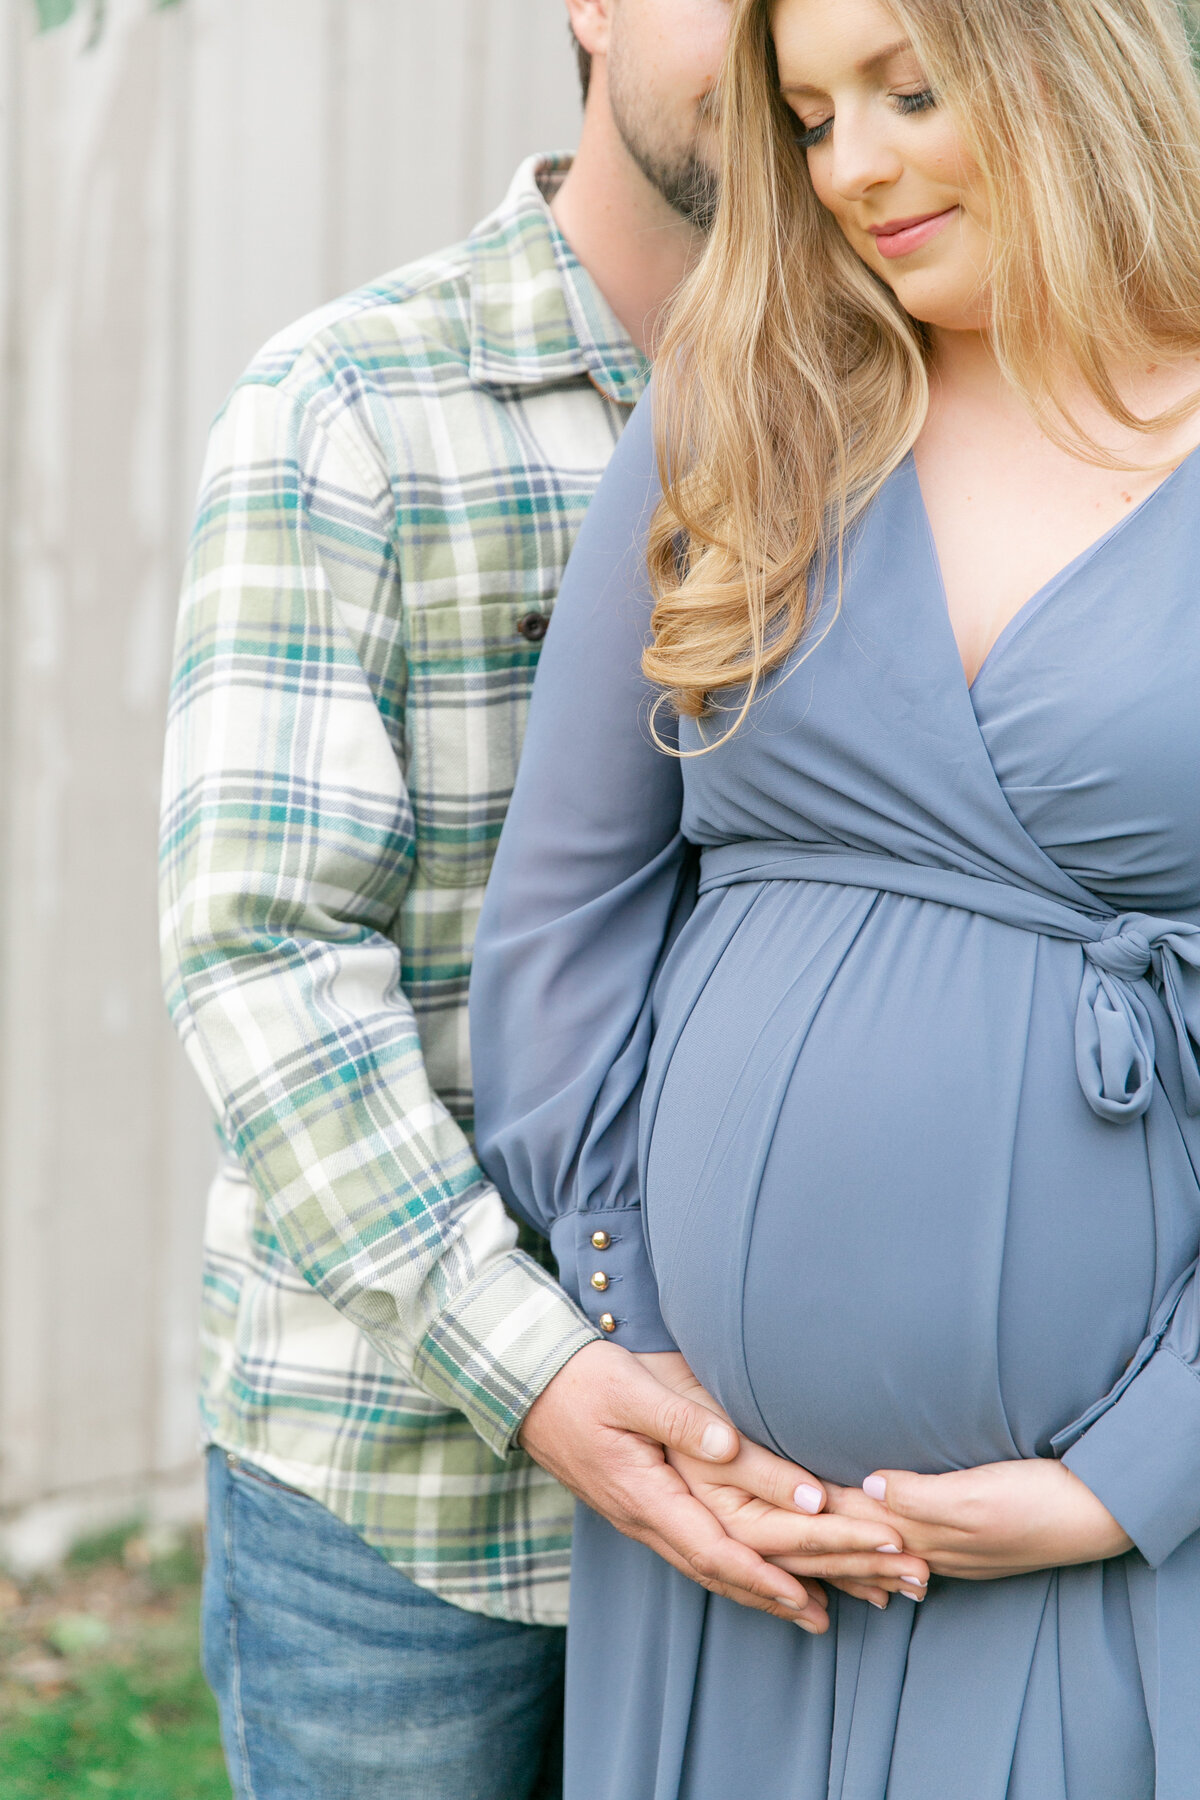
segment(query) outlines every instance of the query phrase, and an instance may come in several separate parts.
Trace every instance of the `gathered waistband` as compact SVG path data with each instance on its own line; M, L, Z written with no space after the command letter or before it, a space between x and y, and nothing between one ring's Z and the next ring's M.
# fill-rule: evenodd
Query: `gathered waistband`
M1145 1113L1154 1085L1155 1036L1151 1016L1137 984L1152 981L1172 1022L1188 1114L1200 1115L1200 926L1139 913L1092 914L1020 884L869 853L802 851L784 841L744 840L702 850L700 894L734 884L789 880L862 888L932 901L978 914L1013 927L1081 944L1085 958L1075 1022L1075 1060L1081 1088L1094 1112L1111 1121L1128 1120Z

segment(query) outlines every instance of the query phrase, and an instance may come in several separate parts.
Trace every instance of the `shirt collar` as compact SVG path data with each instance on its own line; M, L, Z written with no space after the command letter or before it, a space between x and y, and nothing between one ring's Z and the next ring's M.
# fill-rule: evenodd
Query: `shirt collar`
M501 205L468 238L471 319L470 378L477 385L504 387L548 386L585 375L607 399L631 406L640 398L649 376L649 363L636 347L558 229L539 186L538 178L563 174L570 165L570 157L538 155L522 162Z

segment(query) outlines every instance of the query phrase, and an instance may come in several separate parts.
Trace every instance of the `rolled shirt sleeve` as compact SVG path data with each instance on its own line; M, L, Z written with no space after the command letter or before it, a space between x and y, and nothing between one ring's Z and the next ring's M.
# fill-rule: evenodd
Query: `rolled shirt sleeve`
M237 388L212 437L180 616L167 740L161 849L163 972L170 1011L230 1146L261 1192L280 1246L304 1277L387 1357L443 1403L463 1412L496 1454L506 1455L529 1406L571 1355L598 1334L555 1282L516 1246L516 1227L458 1124L429 1085L415 1016L403 989L395 920L413 868L415 827L404 776L402 603L394 548L395 500L366 434L262 380Z
M477 933L471 987L471 1031L480 1160L512 1207L550 1236L565 1288L614 1341L641 1351L674 1348L662 1319L642 1223L637 1116L649 1044L654 976L694 897L693 857L680 832L682 788L678 759L656 747L647 717L655 694L640 670L652 606L645 560L647 528L659 494L648 396L634 412L597 491L568 566L535 682L522 760Z

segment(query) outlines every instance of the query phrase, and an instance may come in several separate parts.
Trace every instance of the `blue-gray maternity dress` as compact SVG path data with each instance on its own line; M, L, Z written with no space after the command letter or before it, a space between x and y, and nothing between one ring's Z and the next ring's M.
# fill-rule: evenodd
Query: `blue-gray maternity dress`
M884 1613L832 1593L832 1629L822 1638L715 1598L580 1508L570 1642L566 1800L1193 1800L1200 1794L1200 1182L1200 453L1023 606L967 689L912 459L894 472L851 536L840 613L827 592L816 636L773 678L731 741L682 764L652 746L638 661L649 627L643 532L657 494L645 402L616 453L572 560L537 679L520 777L481 922L472 1010L483 1161L515 1207L550 1231L567 1287L630 1348L678 1348L746 1434L839 1483L857 1483L876 1466L938 1472L1008 1458L1061 1455L1124 1525L1137 1549L1111 1561L980 1583L933 1578L924 1605L894 1599ZM720 718L680 726L685 752L716 734Z

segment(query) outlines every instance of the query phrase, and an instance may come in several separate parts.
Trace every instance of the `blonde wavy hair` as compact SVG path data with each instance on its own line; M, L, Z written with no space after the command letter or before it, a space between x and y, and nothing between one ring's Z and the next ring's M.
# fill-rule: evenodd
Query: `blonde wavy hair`
M764 677L789 657L809 629L816 595L840 555L844 532L913 445L927 412L929 336L855 254L812 190L794 116L780 95L771 29L772 0L735 0L721 87L721 202L708 247L678 299L656 363L656 428L663 497L650 528L649 565L656 602L644 670L676 711L693 718L720 708L722 690L745 688L729 705L737 729ZM1160 359L1200 347L1200 97L1176 0L892 0L891 8L979 167L990 218L992 334L999 363L1053 438L1096 463L1125 467L1086 436L1057 393L1063 367L1073 367L1110 418L1138 431L1158 431L1188 413L1192 399L1147 420L1129 412L1112 374L1140 356Z

